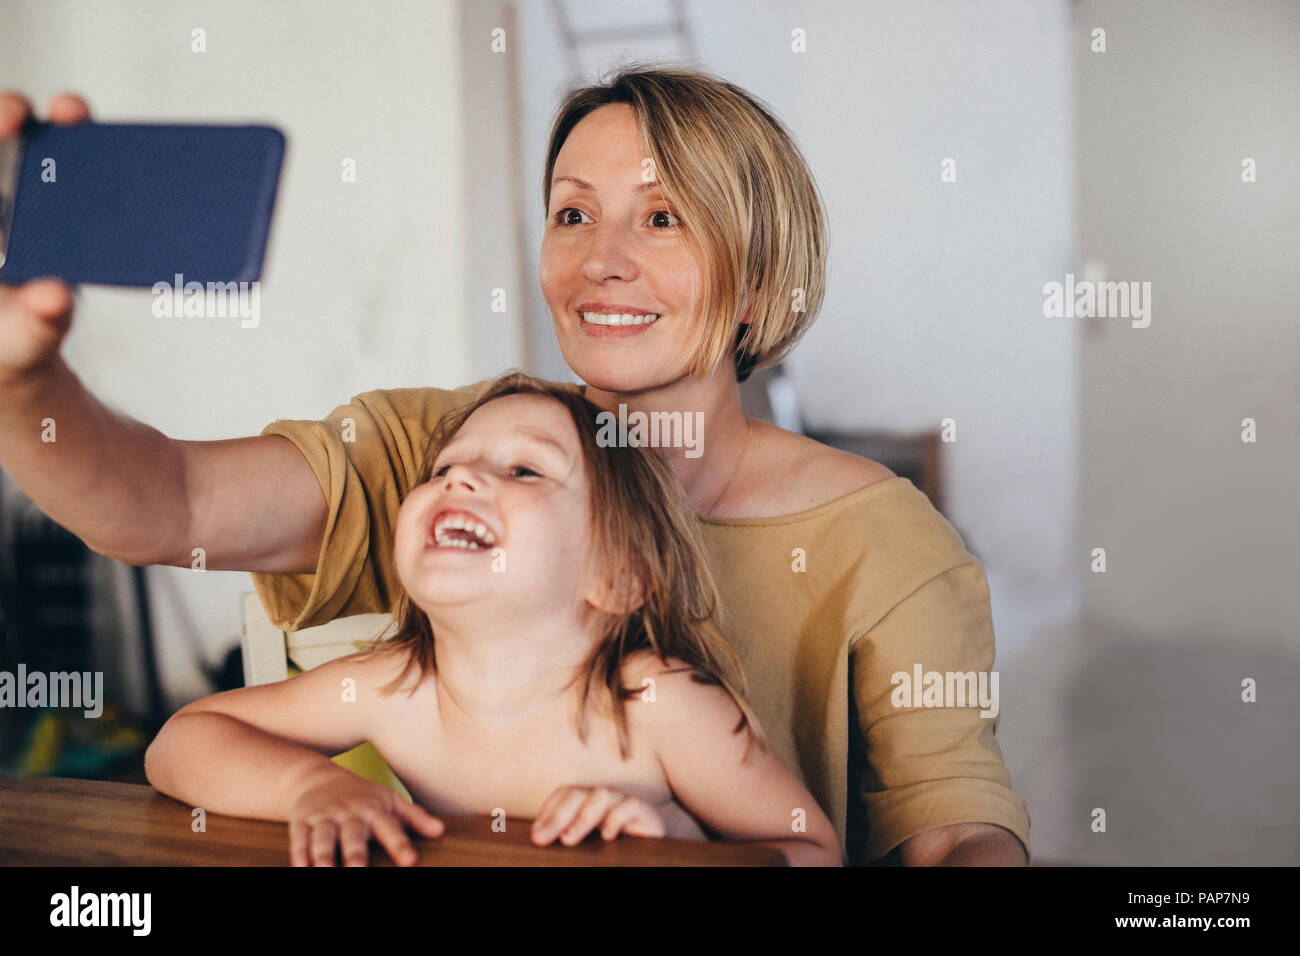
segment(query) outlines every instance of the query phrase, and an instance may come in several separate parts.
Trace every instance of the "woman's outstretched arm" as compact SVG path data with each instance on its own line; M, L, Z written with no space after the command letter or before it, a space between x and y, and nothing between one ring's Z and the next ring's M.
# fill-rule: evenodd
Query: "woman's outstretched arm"
M205 568L305 572L314 571L326 521L326 502L309 464L292 443L276 435L209 442L175 441L153 428L109 409L86 389L58 352L72 322L73 298L66 284L54 279L39 279L17 287L0 285L0 463L42 510L97 551L130 564L193 564L195 548L202 548ZM14 134L31 113L30 103L18 93L0 92L0 139ZM49 112L56 123L76 123L90 118L83 99L66 95L54 99Z

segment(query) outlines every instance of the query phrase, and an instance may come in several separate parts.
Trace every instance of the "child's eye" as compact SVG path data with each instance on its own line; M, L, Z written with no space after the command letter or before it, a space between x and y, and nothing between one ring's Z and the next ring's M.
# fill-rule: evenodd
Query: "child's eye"
M543 477L539 472L527 466L521 465L515 465L509 469L508 473L513 477ZM451 464L445 464L436 468L430 475L430 480L441 478L446 473Z
M664 228L682 225L680 218L670 211L666 210L660 210L652 213L651 220L655 225ZM666 217L674 221L667 223L660 222L660 217Z
M560 226L566 226L584 224L582 219L575 222L568 218L567 214L573 213L590 222L590 218L580 210L573 207L566 207L558 211L555 217L556 224Z

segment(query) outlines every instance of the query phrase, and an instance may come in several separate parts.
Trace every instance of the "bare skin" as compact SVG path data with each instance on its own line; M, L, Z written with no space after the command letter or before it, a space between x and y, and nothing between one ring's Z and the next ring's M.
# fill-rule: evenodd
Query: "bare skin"
M626 106L599 109L576 126L562 151L555 175L580 179L593 188L556 182L541 252L542 286L567 363L588 385L587 396L602 408L701 410L707 423L704 453L695 460L664 450L697 511L719 517L759 517L800 513L892 476L888 468L757 421L744 458L745 426L733 364L726 360L702 383L685 374L685 323L698 281L698 266L674 229L672 216L653 215L666 205L651 192L639 191L642 153L638 132ZM110 410L87 391L57 351L72 322L73 300L67 285L53 278L0 288L0 463L41 509L97 551L130 564L190 565L192 548L204 547L208 569L309 573L315 570L327 518L326 500L307 462L289 441L276 435L205 442L176 441L143 423ZM902 845L906 863L999 863L1024 853L1010 831L987 824L960 824L915 835ZM599 341L585 335L574 307L587 299L628 303L664 313L645 336L619 342ZM19 93L0 93L0 137L13 135L33 109ZM53 122L76 123L91 116L84 98L66 94L51 101L48 115ZM577 227L557 227L555 214L567 206L586 207L568 218ZM41 441L42 422L56 420L58 442Z
M839 865L838 837L807 789L770 753L735 731L741 711L722 688L697 684L679 663L641 652L626 660L621 683L634 688L653 678L654 700L633 699L626 707L630 753L624 760L610 712L590 704L587 740L579 734L580 686L573 682L599 637L582 622L584 608L610 606L603 568L563 558L586 553L591 540L589 494L576 427L559 402L515 394L478 408L435 462L433 477L406 497L399 511L394 558L403 586L438 634L438 667L428 676L411 672L396 693L383 697L378 689L401 677L407 654L398 649L326 663L293 680L228 692L191 704L170 720L145 757L150 782L166 793L219 812L289 821L292 862L332 865L336 842L348 862L364 862L366 841L374 834L401 864L413 858L402 825L433 836L440 824L328 763L322 755L371 741L421 806L436 814L506 814L507 819L531 818L533 842L576 844L597 828L605 840L624 834L704 839L702 825L722 840L776 847L794 864ZM451 509L468 511L510 561L503 574L494 567L494 548L469 549L436 542L437 518ZM351 680L354 699L343 699L339 688ZM807 830L791 828L801 809Z
M17 287L0 284L0 463L44 512L80 537L90 548L130 564L190 565L193 547L206 549L206 567L215 570L314 571L327 516L324 496L307 462L289 440L273 436L203 442L175 441L150 426L110 410L87 390L57 352L72 323L73 297L67 285L55 279L38 279ZM16 93L0 93L0 138L14 134L32 111L28 101ZM51 101L49 115L53 122L71 124L89 119L89 108L80 96L62 95ZM42 441L43 421L55 421L56 442Z

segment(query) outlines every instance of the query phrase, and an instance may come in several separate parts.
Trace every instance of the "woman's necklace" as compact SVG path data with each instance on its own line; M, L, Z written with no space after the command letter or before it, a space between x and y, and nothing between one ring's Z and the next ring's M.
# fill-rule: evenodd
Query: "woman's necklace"
M706 516L711 515L723 498L730 487L737 473L741 462L748 448L751 435L752 435L752 424L746 416L746 438L740 455L737 459L731 474L719 495L714 500L712 504L704 513Z

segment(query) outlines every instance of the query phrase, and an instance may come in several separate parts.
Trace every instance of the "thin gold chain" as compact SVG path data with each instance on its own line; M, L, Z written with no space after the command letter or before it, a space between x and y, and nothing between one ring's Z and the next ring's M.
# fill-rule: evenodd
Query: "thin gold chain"
M752 435L752 424L746 416L747 429L745 442L740 455L737 459L731 474L719 495L714 500L711 506L706 510L705 515L711 515L723 498L730 487L739 469L740 464L749 446L750 439Z

